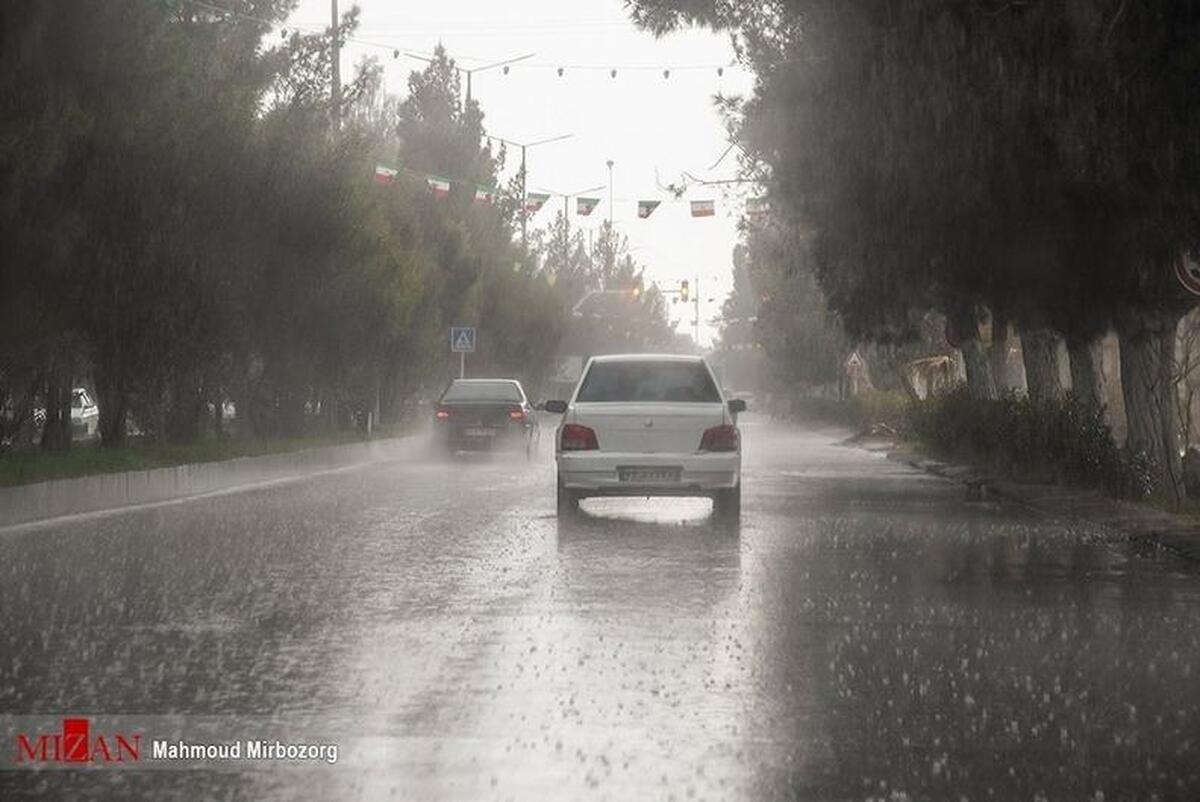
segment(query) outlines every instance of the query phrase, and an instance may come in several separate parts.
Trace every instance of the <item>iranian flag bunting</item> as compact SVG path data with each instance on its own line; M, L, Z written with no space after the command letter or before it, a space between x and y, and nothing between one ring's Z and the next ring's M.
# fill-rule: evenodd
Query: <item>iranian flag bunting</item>
M715 215L715 205L713 200L697 200L690 203L692 217L707 217Z
M652 200L644 200L638 202L637 213L639 218L645 219L650 217L651 215L660 204L660 201Z
M530 213L537 213L549 199L549 194L539 193L528 193L526 199L525 206L525 210Z
M376 165L373 178L374 182L383 185L389 185L393 184L398 173L398 169L382 165Z
M579 197L577 200L577 214L581 216L586 216L590 215L600 202L599 198Z
M436 176L431 175L426 177L426 181L429 188L435 197L440 199L448 197L450 190L450 182L446 179Z
M492 205L495 201L496 189L493 187L477 186L474 198L474 203L481 204Z

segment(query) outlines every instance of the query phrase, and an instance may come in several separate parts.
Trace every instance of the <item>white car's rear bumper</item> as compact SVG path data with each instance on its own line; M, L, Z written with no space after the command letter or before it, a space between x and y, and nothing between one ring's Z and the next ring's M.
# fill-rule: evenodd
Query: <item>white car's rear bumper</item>
M680 454L586 451L559 452L557 459L559 480L566 489L590 496L680 496L705 495L713 491L735 487L740 483L740 454L735 452L690 453ZM645 482L621 480L618 468L681 468L679 481L657 481Z

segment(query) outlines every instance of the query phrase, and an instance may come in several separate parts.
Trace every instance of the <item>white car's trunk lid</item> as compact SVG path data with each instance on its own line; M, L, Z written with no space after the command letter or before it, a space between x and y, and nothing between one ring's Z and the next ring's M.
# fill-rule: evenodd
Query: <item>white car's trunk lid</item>
M706 429L726 423L724 408L721 403L653 403L596 402L574 404L574 422L590 427L596 432L600 451L635 453L695 453Z

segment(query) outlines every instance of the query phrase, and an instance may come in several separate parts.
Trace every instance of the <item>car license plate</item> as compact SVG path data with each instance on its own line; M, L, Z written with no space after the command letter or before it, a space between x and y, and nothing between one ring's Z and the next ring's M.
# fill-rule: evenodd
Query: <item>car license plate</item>
M491 437L495 435L495 429L482 427L472 427L464 429L466 436L473 437Z
M617 469L619 482L644 483L676 483L680 481L681 473L681 468L677 467L621 467Z

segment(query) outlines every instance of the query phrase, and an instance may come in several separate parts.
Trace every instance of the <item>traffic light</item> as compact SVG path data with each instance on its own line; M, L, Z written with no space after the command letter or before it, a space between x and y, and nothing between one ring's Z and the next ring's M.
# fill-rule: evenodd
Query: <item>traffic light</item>
M680 300L685 303L689 301L689 280L682 280L680 287Z

